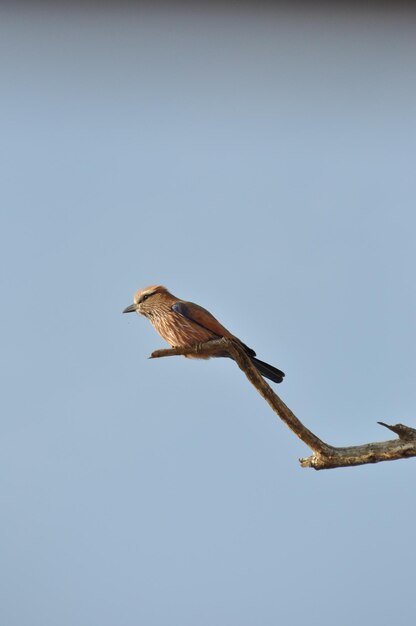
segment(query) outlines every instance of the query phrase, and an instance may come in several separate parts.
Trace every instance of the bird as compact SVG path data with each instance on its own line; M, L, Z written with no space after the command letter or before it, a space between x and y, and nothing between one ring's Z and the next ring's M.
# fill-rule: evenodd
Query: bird
M154 285L138 290L134 295L134 302L123 310L123 314L135 312L147 318L162 338L172 347L191 347L208 341L225 337L237 341L243 348L253 364L262 376L276 383L281 383L285 375L281 370L256 358L256 353L224 327L209 311L195 303L182 300L169 292L167 288L161 285ZM189 358L203 358L196 353ZM222 356L229 356L227 353Z

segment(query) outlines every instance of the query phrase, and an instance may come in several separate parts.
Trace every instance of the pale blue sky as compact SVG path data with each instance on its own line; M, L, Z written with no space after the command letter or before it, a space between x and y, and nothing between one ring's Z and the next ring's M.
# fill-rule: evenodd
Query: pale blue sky
M361 12L348 9L238 10L140 9L53 9L48 5L18 10L2 6L0 23L1 106L2 393L0 452L0 622L6 626L258 626L314 624L409 624L414 617L414 524L416 509L413 460L319 473L299 468L297 459L309 452L278 420L230 361L147 360L148 353L164 344L145 319L120 314L137 288L160 281L180 297L203 304L260 355L287 373L277 391L317 435L340 446L390 437L376 421L416 423L415 296L416 13L397 9Z

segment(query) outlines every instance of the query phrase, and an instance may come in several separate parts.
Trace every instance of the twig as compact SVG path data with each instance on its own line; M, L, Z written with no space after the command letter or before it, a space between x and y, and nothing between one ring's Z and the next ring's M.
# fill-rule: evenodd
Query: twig
M324 442L308 429L302 423L271 388L252 363L249 357L239 342L232 339L223 338L185 348L174 348L154 351L149 358L158 358L177 355L192 356L196 354L203 358L228 354L233 358L251 383L285 424L312 450L313 454L309 457L300 459L301 466L313 468L317 470L360 465L407 458L416 456L416 429L400 424L394 425L389 425L382 422L377 422L399 435L398 439L371 443L358 446L344 447L334 447Z

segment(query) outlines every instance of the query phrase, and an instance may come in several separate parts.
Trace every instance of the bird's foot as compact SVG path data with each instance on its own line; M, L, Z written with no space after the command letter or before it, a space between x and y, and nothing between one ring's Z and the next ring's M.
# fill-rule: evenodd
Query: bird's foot
M193 349L195 353L199 353L200 352L204 349L204 344L206 347L206 344L202 343L197 343L199 344L194 344Z

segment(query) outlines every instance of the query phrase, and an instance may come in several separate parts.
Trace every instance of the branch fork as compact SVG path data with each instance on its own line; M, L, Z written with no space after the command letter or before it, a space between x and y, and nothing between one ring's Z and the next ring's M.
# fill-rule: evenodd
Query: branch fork
M343 447L334 447L320 439L299 420L274 391L256 369L241 345L234 339L222 338L183 348L175 348L158 350L152 353L149 358L159 358L177 355L207 357L223 355L227 352L244 373L250 382L278 416L295 435L311 449L313 455L299 460L301 466L317 470L360 465L407 458L416 456L416 430L403 424L389 425L383 422L377 422L398 435L398 439L369 443L357 446Z

